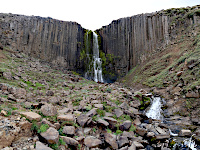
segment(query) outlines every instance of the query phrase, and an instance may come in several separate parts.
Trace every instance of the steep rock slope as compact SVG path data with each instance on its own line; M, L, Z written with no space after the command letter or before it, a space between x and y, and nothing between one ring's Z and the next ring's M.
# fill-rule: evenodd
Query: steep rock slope
M175 9L175 8L147 14L142 14L126 18L122 18L118 20L113 21L112 23L107 26L105 26L98 30L102 40L101 44L101 48L103 52L108 53L114 55L114 62L112 67L115 71L118 76L123 76L128 73L128 71L137 65L142 63L149 58L156 52L160 50L167 45L173 43L177 36L179 29L183 27L183 30L189 26L200 23L199 10L199 6L193 6L195 7L179 8ZM177 19L179 23L175 24L175 22Z
M83 44L84 29L80 25L75 22L66 22L49 18L45 18L34 16L27 16L11 14L0 14L0 42L5 46L13 49L14 50L18 50L47 62L64 67L71 70L77 70L81 68L80 57L80 52L82 48L81 42Z

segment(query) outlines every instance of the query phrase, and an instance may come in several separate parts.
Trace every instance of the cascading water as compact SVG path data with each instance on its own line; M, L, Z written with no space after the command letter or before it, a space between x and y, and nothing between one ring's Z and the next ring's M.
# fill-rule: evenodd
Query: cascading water
M160 97L153 97L153 101L151 106L149 110L147 111L146 116L149 118L160 120L163 120L163 117L161 113L162 110L161 107L162 106L161 99Z
M94 31L93 34L93 60L94 76L94 81L97 82L102 82L103 84L104 80L103 82L102 69L102 62L100 57L99 59L99 49L98 40L98 36Z

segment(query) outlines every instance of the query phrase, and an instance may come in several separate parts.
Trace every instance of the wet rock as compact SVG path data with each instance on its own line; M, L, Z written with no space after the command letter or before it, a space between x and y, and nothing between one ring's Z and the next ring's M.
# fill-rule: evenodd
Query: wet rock
M21 112L21 115L25 116L25 117L31 121L33 120L40 121L41 117L40 115L34 112Z
M84 143L87 147L92 148L99 147L102 143L102 141L97 138L93 136L89 136L84 139Z
M60 121L74 121L74 116L72 114L68 114L66 115L60 115L56 118Z
M56 107L51 104L46 104L41 107L41 111L44 116L55 116L57 114L57 110Z
M105 141L114 149L118 149L118 144L116 140L116 135L109 133L105 133L104 135L105 137Z
M120 136L118 140L118 144L119 148L120 148L129 144L129 141L127 137L121 136Z
M85 114L81 114L77 119L78 124L83 127L85 126L87 122L90 118L86 115Z
M192 134L191 130L182 129L179 133L179 136L184 136L182 137L186 136L190 137Z
M64 136L61 136L61 137L63 140L67 145L71 145L77 147L79 143L78 142L78 141L72 138Z
M37 141L36 144L36 148L34 149L39 150L54 150L49 147L45 145L39 141Z
M75 133L75 127L73 126L65 126L63 129L63 133L69 135L74 135Z
M49 144L56 144L58 142L59 138L59 132L54 128L50 127L47 131L40 134Z

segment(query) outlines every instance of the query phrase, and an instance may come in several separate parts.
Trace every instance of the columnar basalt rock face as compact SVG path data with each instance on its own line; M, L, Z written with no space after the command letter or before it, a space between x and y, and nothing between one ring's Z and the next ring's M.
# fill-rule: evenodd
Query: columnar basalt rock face
M82 48L83 43L84 29L80 25L75 22L69 22L61 21L50 18L45 18L34 16L28 16L9 14L0 14L0 41L3 45L11 48L14 50L19 50L24 52L29 55L34 57L39 58L44 61L52 63L54 65L65 67L66 69L75 70L82 68L80 61L80 52Z
M98 30L102 40L101 45L102 50L106 53L113 54L115 58L113 69L121 76L125 75L127 72L135 66L143 62L154 53L160 50L167 45L172 43L175 38L176 38L177 32L179 28L185 28L189 25L199 23L200 18L198 16L194 16L191 18L184 18L184 21L174 26L173 23L174 19L177 15L175 14L167 15L162 11L154 13L146 14L142 14L113 21L112 23L107 26L105 26Z

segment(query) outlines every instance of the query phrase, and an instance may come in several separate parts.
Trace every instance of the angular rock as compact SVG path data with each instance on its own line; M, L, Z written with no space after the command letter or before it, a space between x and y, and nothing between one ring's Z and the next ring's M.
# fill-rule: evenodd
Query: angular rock
M48 124L49 126L54 128L57 129L55 125L54 125L49 121L44 118L42 120L43 125L44 124Z
M93 136L89 136L84 139L84 143L87 147L92 148L99 147L102 143L102 141L97 138Z
M138 118L134 119L133 124L138 125L142 124L141 123L140 119L137 117Z
M120 109L114 109L114 113L117 117L118 118L123 115L123 111Z
M95 107L99 109L103 110L103 104L94 104L94 108Z
M105 141L109 144L110 144L113 149L118 149L118 144L116 140L116 135L110 133L106 133L104 134L105 138Z
M198 92L190 91L189 90L186 94L186 97L189 98L199 98L200 96Z
M179 133L179 136L184 136L182 137L186 136L190 137L192 134L191 130L182 129Z
M36 150L54 150L51 148L46 146L42 143L39 141L37 141L36 144Z
M63 133L69 135L74 135L75 133L75 127L73 126L65 126L63 129Z
M117 123L117 120L113 118L109 117L103 117L103 119L109 122L109 125L111 125L111 128L114 128Z
M61 136L61 137L63 140L67 145L71 145L77 147L79 143L78 142L78 141L72 138L64 136Z
M17 88L14 94L14 97L18 99L25 99L26 97L26 90L22 88L18 88L18 90Z
M131 126L132 122L129 120L124 121L120 126L120 128L123 132L123 130L128 130Z
M97 121L97 123L106 127L110 124L108 122L104 120L99 118Z
M59 140L59 132L54 128L50 127L47 131L40 134L49 144L56 144Z
M50 98L49 99L48 101L52 104L59 104L61 99L61 98L57 96L56 98L55 96Z
M25 117L31 121L33 120L40 121L41 117L40 115L34 112L21 112L21 115L25 116Z
M143 149L144 147L142 144L136 141L133 141L133 143L137 149Z
M89 117L92 117L98 113L96 111L97 109L98 108L94 108L92 109L88 112L85 114Z
M56 118L59 120L62 121L74 121L74 116L72 114L69 114L65 115L60 115Z
M119 148L120 148L129 144L129 141L127 137L121 136L120 136L118 140L118 144Z
M83 127L85 126L87 122L90 118L86 115L85 114L81 114L77 119L78 124Z
M147 132L147 130L138 126L137 125L136 130L135 132L141 136L144 136Z
M169 139L170 137L170 135L168 134L159 134L154 137L158 140Z
M50 90L49 89L46 93L46 96L54 96L54 92Z
M57 110L56 107L51 104L46 104L41 107L41 111L44 116L55 116L57 114Z

